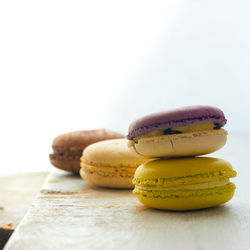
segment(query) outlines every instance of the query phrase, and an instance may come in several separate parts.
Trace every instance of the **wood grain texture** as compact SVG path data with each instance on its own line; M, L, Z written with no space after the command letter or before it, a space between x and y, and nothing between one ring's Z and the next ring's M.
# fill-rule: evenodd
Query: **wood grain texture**
M5 249L11 250L34 249L160 249L195 249L199 250L234 249L250 249L250 195L248 186L249 174L249 169L247 165L247 148L242 148L241 136L233 142L238 143L233 150L233 155L230 148L216 155L231 161L234 167L239 173L235 181L237 190L234 198L226 204L215 208L189 212L174 212L154 210L146 207L139 203L129 190L117 190L97 188L90 186L84 181L78 177L58 171L50 174L39 195L34 201L32 206L20 225L12 236Z
M25 173L6 176L0 178L0 249L2 249L16 227L20 222L26 213L30 206L33 200L39 191L43 182L48 173L44 172L36 172L32 173Z
M31 205L32 202L38 193L45 179L48 174L47 172L34 172L32 173L23 173L14 175L6 176L0 178L0 223L5 224L12 223L14 229L18 225L24 216Z

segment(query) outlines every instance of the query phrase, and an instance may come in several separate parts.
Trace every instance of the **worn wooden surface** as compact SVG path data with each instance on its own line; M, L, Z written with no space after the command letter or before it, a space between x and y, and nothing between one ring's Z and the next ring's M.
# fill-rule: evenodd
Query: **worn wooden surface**
M238 172L238 176L234 181L237 187L235 197L228 203L219 207L215 208L189 212L174 212L154 210L143 206L128 190L115 190L92 187L78 177L58 171L51 173L38 196L33 203L29 211L7 244L6 249L105 249L195 249L199 250L234 249L250 249L250 204L249 179L248 148L242 146L247 145L245 137L238 137L234 139L235 147L227 147L214 155L229 160Z
M33 200L39 191L43 182L46 177L48 173L44 172L35 172L33 173L25 173L12 175L8 176L4 176L0 177L0 249L2 249L5 244L16 227L20 222L24 216L31 205Z
M6 224L11 223L14 229L17 226L24 216L31 205L32 201L38 193L45 179L48 174L47 172L36 172L32 173L24 173L13 175L8 176L4 176L0 178L0 224Z

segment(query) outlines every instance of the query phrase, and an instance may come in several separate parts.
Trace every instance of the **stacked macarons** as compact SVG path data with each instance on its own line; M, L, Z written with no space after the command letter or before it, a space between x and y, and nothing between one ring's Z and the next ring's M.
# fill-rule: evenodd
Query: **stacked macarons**
M129 128L127 139L118 133L104 129L72 132L60 135L53 142L52 146L54 153L49 155L51 163L58 168L75 173L79 173L84 180L93 185L111 188L134 188L133 192L144 205L154 208L172 210L190 210L217 206L230 200L234 196L235 185L228 180L232 177L236 177L236 173L229 162L216 158L202 156L216 151L225 145L227 138L227 131L223 129L226 119L222 111L216 107L206 106L190 106L173 110L169 110L148 115L134 121Z
M216 206L225 203L231 199L235 190L235 185L229 181L229 178L236 176L236 171L233 170L231 164L225 160L209 157L196 157L214 152L218 150L225 145L227 138L227 132L222 128L226 123L226 119L222 111L216 107L208 106L190 106L173 110L169 110L148 115L136 120L130 125L127 137L130 141L128 146L136 151L137 154L147 158L158 158L155 160L149 161L143 164L136 170L133 182L135 188L133 192L144 205L155 208L173 210L187 210L204 208Z

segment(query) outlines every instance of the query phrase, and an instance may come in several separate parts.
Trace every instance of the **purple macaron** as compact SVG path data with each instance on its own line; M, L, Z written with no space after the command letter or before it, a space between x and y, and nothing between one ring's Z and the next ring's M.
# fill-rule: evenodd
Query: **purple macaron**
M218 108L211 106L187 106L176 109L159 112L147 115L138 119L131 123L129 127L127 138L130 140L137 136L145 134L155 130L164 130L179 126L184 126L196 123L206 122L210 122L215 123L218 128L223 127L226 123L226 119L223 112Z

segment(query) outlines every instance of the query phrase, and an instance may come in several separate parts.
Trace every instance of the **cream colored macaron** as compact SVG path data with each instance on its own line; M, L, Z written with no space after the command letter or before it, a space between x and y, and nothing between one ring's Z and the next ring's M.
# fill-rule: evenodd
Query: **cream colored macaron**
M135 153L133 149L127 147L128 141L127 139L113 139L95 143L87 147L83 152L80 165L81 165L80 174L82 178L91 184L99 186L107 187L112 188L133 188L132 180L134 176L135 171L139 165L149 160Z

